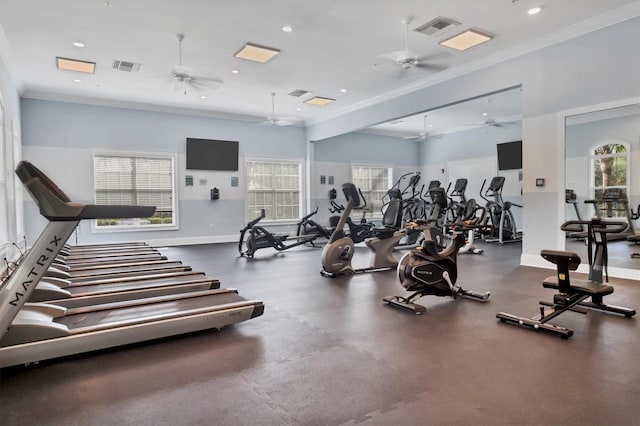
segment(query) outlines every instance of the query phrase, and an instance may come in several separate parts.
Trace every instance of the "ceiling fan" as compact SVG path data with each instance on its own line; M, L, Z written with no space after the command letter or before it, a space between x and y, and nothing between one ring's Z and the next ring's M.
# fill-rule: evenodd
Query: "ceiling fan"
M427 119L428 115L424 115L424 120L423 131L415 135L407 136L403 137L403 139L408 140L414 140L423 141L427 139L427 137L439 137L438 135L434 134L429 134L427 131Z
M211 89L218 89L225 83L221 79L198 76L193 75L191 69L182 65L182 42L184 39L184 34L177 34L177 38L179 43L179 65L174 67L170 75L170 77L176 82L173 89L183 91L186 96L188 87L196 90Z
M271 96L271 114L266 116L267 120L258 124L269 126L289 126L294 124L300 121L297 117L291 116L277 116L275 112L275 99L276 93L272 91Z
M419 57L416 53L409 50L408 42L409 36L409 26L412 20L411 18L406 18L401 21L405 26L405 47L403 51L396 51L381 55L383 57L392 60L403 70L408 70L414 68L418 68L438 70L444 69L445 67L440 65L432 64L425 62L431 57L427 56Z
M467 124L464 126L489 127L506 127L504 126L511 123L514 121L496 121L492 115L491 108L491 98L487 99L488 108L486 114L486 118L483 122L479 123L473 123Z

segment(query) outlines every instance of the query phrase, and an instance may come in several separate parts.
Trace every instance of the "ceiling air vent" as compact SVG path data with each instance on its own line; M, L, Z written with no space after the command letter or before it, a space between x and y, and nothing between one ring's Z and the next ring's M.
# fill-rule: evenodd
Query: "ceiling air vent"
M415 29L416 32L419 32L429 36L435 36L440 33L460 25L460 23L451 19L443 17L438 17Z
M308 94L312 92L309 91L300 89L297 89L287 94L294 97L300 97Z
M131 72L137 72L140 70L141 64L139 63L135 63L127 61L119 60L114 60L112 66L113 69L122 71Z

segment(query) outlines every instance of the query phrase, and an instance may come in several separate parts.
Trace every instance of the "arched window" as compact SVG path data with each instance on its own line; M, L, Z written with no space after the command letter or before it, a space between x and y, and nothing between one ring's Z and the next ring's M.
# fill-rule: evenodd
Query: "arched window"
M629 144L619 141L608 141L609 143L602 144L595 147L591 152L591 191L595 200L598 200L598 206L603 217L626 217L628 208L627 203L627 195L629 191ZM619 194L620 199L625 206L623 209L618 203L606 202L601 202L603 194Z

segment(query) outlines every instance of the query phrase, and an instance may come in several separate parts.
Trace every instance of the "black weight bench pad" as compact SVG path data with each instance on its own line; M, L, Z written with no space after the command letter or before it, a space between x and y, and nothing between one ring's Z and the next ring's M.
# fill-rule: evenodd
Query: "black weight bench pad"
M614 289L612 286L601 284L596 284L586 280L572 280L571 287L575 292L591 296L605 296L613 293ZM559 289L558 281L556 276L547 277L543 282L543 287L546 288Z

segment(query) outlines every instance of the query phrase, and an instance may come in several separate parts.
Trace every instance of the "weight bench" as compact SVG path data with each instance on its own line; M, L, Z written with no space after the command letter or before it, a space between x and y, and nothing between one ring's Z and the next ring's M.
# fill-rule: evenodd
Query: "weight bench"
M580 257L575 253L567 251L553 250L541 250L541 257L557 265L557 275L548 278L543 281L543 287L559 290L559 293L555 294L552 303L541 300L540 313L532 319L502 312L495 316L501 321L531 329L551 333L567 339L573 335L573 330L551 324L547 322L568 310L575 312L586 314L586 308L623 315L629 318L637 313L633 309L603 304L603 298L614 291L613 287L609 285L596 283L588 280L577 280L571 281L569 272L577 269L581 262Z

